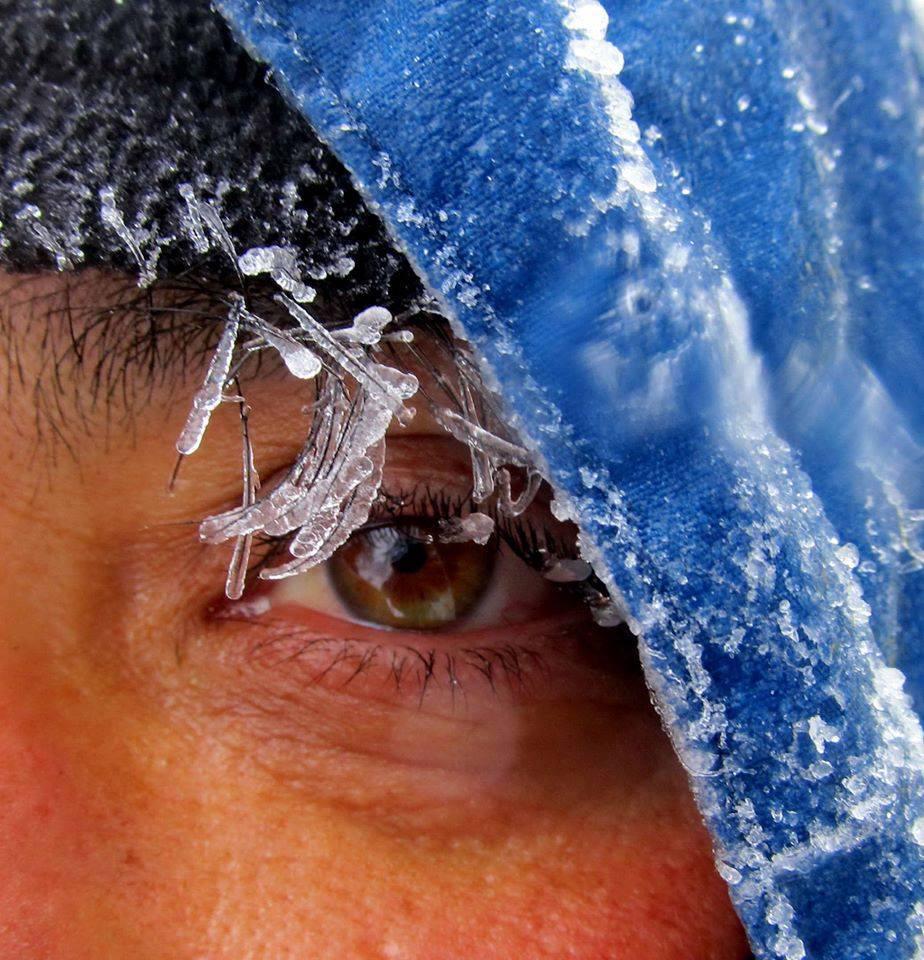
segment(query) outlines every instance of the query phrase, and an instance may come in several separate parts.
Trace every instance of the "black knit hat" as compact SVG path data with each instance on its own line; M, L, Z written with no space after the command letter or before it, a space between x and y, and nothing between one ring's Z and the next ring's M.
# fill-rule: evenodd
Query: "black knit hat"
M268 79L266 69L251 59L205 0L0 0L0 262L8 269L115 267L154 278L195 271L219 277L233 273L233 263L219 248L205 252L196 238L188 203L203 203L217 212L237 252L274 244L295 250L308 282L347 315L375 301L401 309L419 294L418 282L404 257L392 248L381 222L367 210L342 166Z

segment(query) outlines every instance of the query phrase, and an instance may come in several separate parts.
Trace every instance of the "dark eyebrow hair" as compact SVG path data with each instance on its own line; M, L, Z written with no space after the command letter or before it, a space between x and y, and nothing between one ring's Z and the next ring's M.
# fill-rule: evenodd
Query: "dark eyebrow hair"
M7 400L11 400L14 392L28 394L33 412L32 430L39 444L63 448L76 459L78 433L91 433L102 425L106 431L131 431L137 411L154 402L163 403L163 394L172 388L181 391L174 400L187 404L221 334L234 294L244 292L250 310L270 320L284 312L274 299L279 290L271 280L247 277L244 285L190 271L140 288L134 275L91 269L86 271L6 275L0 300L0 366L5 367ZM374 303L327 292L322 285L310 312L329 329L348 325L358 309ZM419 300L404 311L420 319L410 325L440 331L440 323ZM283 366L272 351L256 356L251 374L264 375Z
M192 376L215 341L225 311L220 288L200 280L163 281L142 290L132 276L94 270L77 273L8 275L0 307L0 353L5 367L7 399L11 401L14 391L26 394L32 402L34 435L40 443L50 442L75 454L75 429L89 431L98 424L100 411L107 429L130 426L134 411L166 386L178 385Z

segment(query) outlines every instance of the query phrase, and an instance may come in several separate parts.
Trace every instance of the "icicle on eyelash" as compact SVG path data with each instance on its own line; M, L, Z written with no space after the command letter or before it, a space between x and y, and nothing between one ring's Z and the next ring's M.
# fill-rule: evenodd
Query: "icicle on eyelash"
M251 331L258 334L257 345L254 349L259 349L261 341L263 346L269 346L275 349L289 371L298 379L312 379L320 373L323 365L317 355L287 332L279 329L257 316L245 310L242 317Z
M446 543L453 543L471 541L481 545L487 544L495 529L495 523L492 517L479 512L473 512L463 517L450 518L441 522L439 537L440 541Z
M246 308L243 297L232 294L229 316L176 447L182 457L198 450L213 412L223 400L241 403L243 456L242 503L239 508L205 519L200 526L200 538L213 544L234 538L235 546L227 575L226 594L234 600L242 594L252 538L260 532L273 537L295 532L288 547L293 560L261 574L268 578L292 575L326 560L359 527L366 522L381 485L385 449L384 436L393 418L407 424L415 414L403 403L417 391L416 377L370 359L367 350L377 347L393 317L384 307L370 307L356 316L351 327L332 335L295 301L309 299L294 262L281 248L254 249L233 260L243 274L267 272L284 293L276 297L298 324L296 329L280 329ZM244 397L225 395L234 367L235 351L246 354L265 348L274 349L292 375L304 380L319 378L319 391L308 439L287 477L259 500ZM186 202L195 216L190 228L207 244L206 231L231 258L234 248L214 209L198 203L190 192ZM356 383L356 396L350 401L342 377L347 375ZM255 337L239 347L238 336L242 326Z
M491 460L487 452L476 445L470 443L473 484L473 498L477 504L487 500L494 493L494 476ZM460 368L459 379L460 390L459 394L463 412L468 422L476 418L474 401L468 380ZM452 429L438 417L439 422L452 434ZM444 418L449 416L452 411L445 411ZM460 439L458 435L453 433L456 439Z
M176 443L176 449L181 456L188 456L197 450L204 436L212 413L221 404L231 366L243 309L243 300L236 296L232 302L229 316L210 362L203 385L193 398L192 406L185 425Z
M340 548L353 533L367 522L381 486L385 455L385 442L382 438L369 451L370 472L356 486L344 508L337 512L326 536L319 536L315 528L303 527L296 535L289 548L295 559L281 566L263 570L260 575L262 579L276 579L297 574L326 561Z
M542 475L535 468L529 467L527 477L526 486L516 500L512 500L511 489L511 477L508 469L502 468L497 471L497 483L499 494L499 506L502 512L511 517L518 517L530 506L538 492L543 481Z
M246 509L254 503L259 485L259 477L256 470L249 430L249 409L242 395L239 400L240 410L242 449L242 507ZM237 538L227 574L226 585L226 596L230 599L237 600L243 595L253 538L251 533Z
M241 294L231 294L228 318L177 444L181 458L198 450L213 412L223 401L240 403L242 427L242 505L201 521L199 538L212 544L235 540L226 583L226 595L236 600L243 592L253 536L289 536L290 561L261 571L262 578L273 579L297 574L327 560L368 518L380 491L385 455L385 435L393 419L405 426L415 414L405 403L418 392L418 378L375 358L384 343L412 343L411 330L386 331L395 318L383 306L372 306L356 314L350 327L329 331L304 307L316 296L313 288L303 282L295 251L282 247L251 248L238 256L215 206L198 200L189 184L180 188L188 210L186 228L200 253L215 245L227 255L240 277L267 274L281 292L274 298L287 312L295 326L278 326L250 310ZM479 504L498 492L498 509L513 518L527 509L543 480L526 449L500 433L507 433L469 357L454 345L450 349L459 374L459 392L444 391L458 411L431 404L435 418L471 451L475 502ZM317 382L317 396L306 442L285 478L260 498L244 396L227 392L247 356L267 348L275 351L293 377ZM443 526L441 540L487 542L496 525L486 513L474 511ZM509 467L526 468L525 490L513 500ZM240 344L241 329L253 336ZM436 371L438 384L446 379ZM353 382L352 397L346 382Z
M279 294L274 298L285 307L320 351L324 354L344 372L350 375L370 398L374 398L390 411L400 424L406 425L414 416L413 408L407 408L403 402L417 393L418 385L416 377L393 368L369 361L364 353L344 345L303 308L284 294Z

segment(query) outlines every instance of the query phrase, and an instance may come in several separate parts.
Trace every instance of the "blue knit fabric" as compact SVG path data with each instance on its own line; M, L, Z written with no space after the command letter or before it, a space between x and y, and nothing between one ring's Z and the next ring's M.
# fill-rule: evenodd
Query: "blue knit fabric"
M912 958L922 931L924 800L921 726L901 681L924 707L922 549L924 402L924 218L922 214L920 33L911 12L895 0L630 0L504 0L217 0L231 24L342 159L447 310L481 351L520 426L542 454L563 503L575 514L599 569L640 630L644 668L716 843L720 868L760 958Z

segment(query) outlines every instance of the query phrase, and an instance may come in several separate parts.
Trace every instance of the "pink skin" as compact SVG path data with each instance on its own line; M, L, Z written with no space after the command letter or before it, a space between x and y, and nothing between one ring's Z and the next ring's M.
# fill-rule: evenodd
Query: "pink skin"
M162 388L134 416L131 430L113 430L106 444L103 413L95 414L76 460L35 440L31 390L16 387L11 398L12 429L0 439L0 483L17 494L0 501L0 537L7 546L0 604L0 864L0 956L61 960L283 957L430 960L574 957L637 960L742 960L748 950L686 783L628 653L603 663L581 660L579 639L595 629L577 614L553 611L504 628L507 638L540 646L555 668L494 696L469 677L467 709L461 712L437 685L422 703L394 692L375 670L344 686L335 671L316 684L319 652L299 654L298 639L321 636L377 642L376 632L345 622L336 611L288 600L261 614L230 619L219 614L226 550L202 547L187 522L234 501L238 434L233 410L221 411L200 456L187 463L174 496L164 490L172 468L171 444L186 411L173 400L194 390L197 370L186 383ZM302 401L281 378L269 377L249 391L261 462L280 467L292 456ZM389 470L450 483L454 460L423 418L403 433ZM27 322L19 288L8 284L6 302L13 325ZM39 356L22 350L26 384L40 377ZM79 288L88 300L107 293L99 281ZM288 639L263 643L273 629Z

